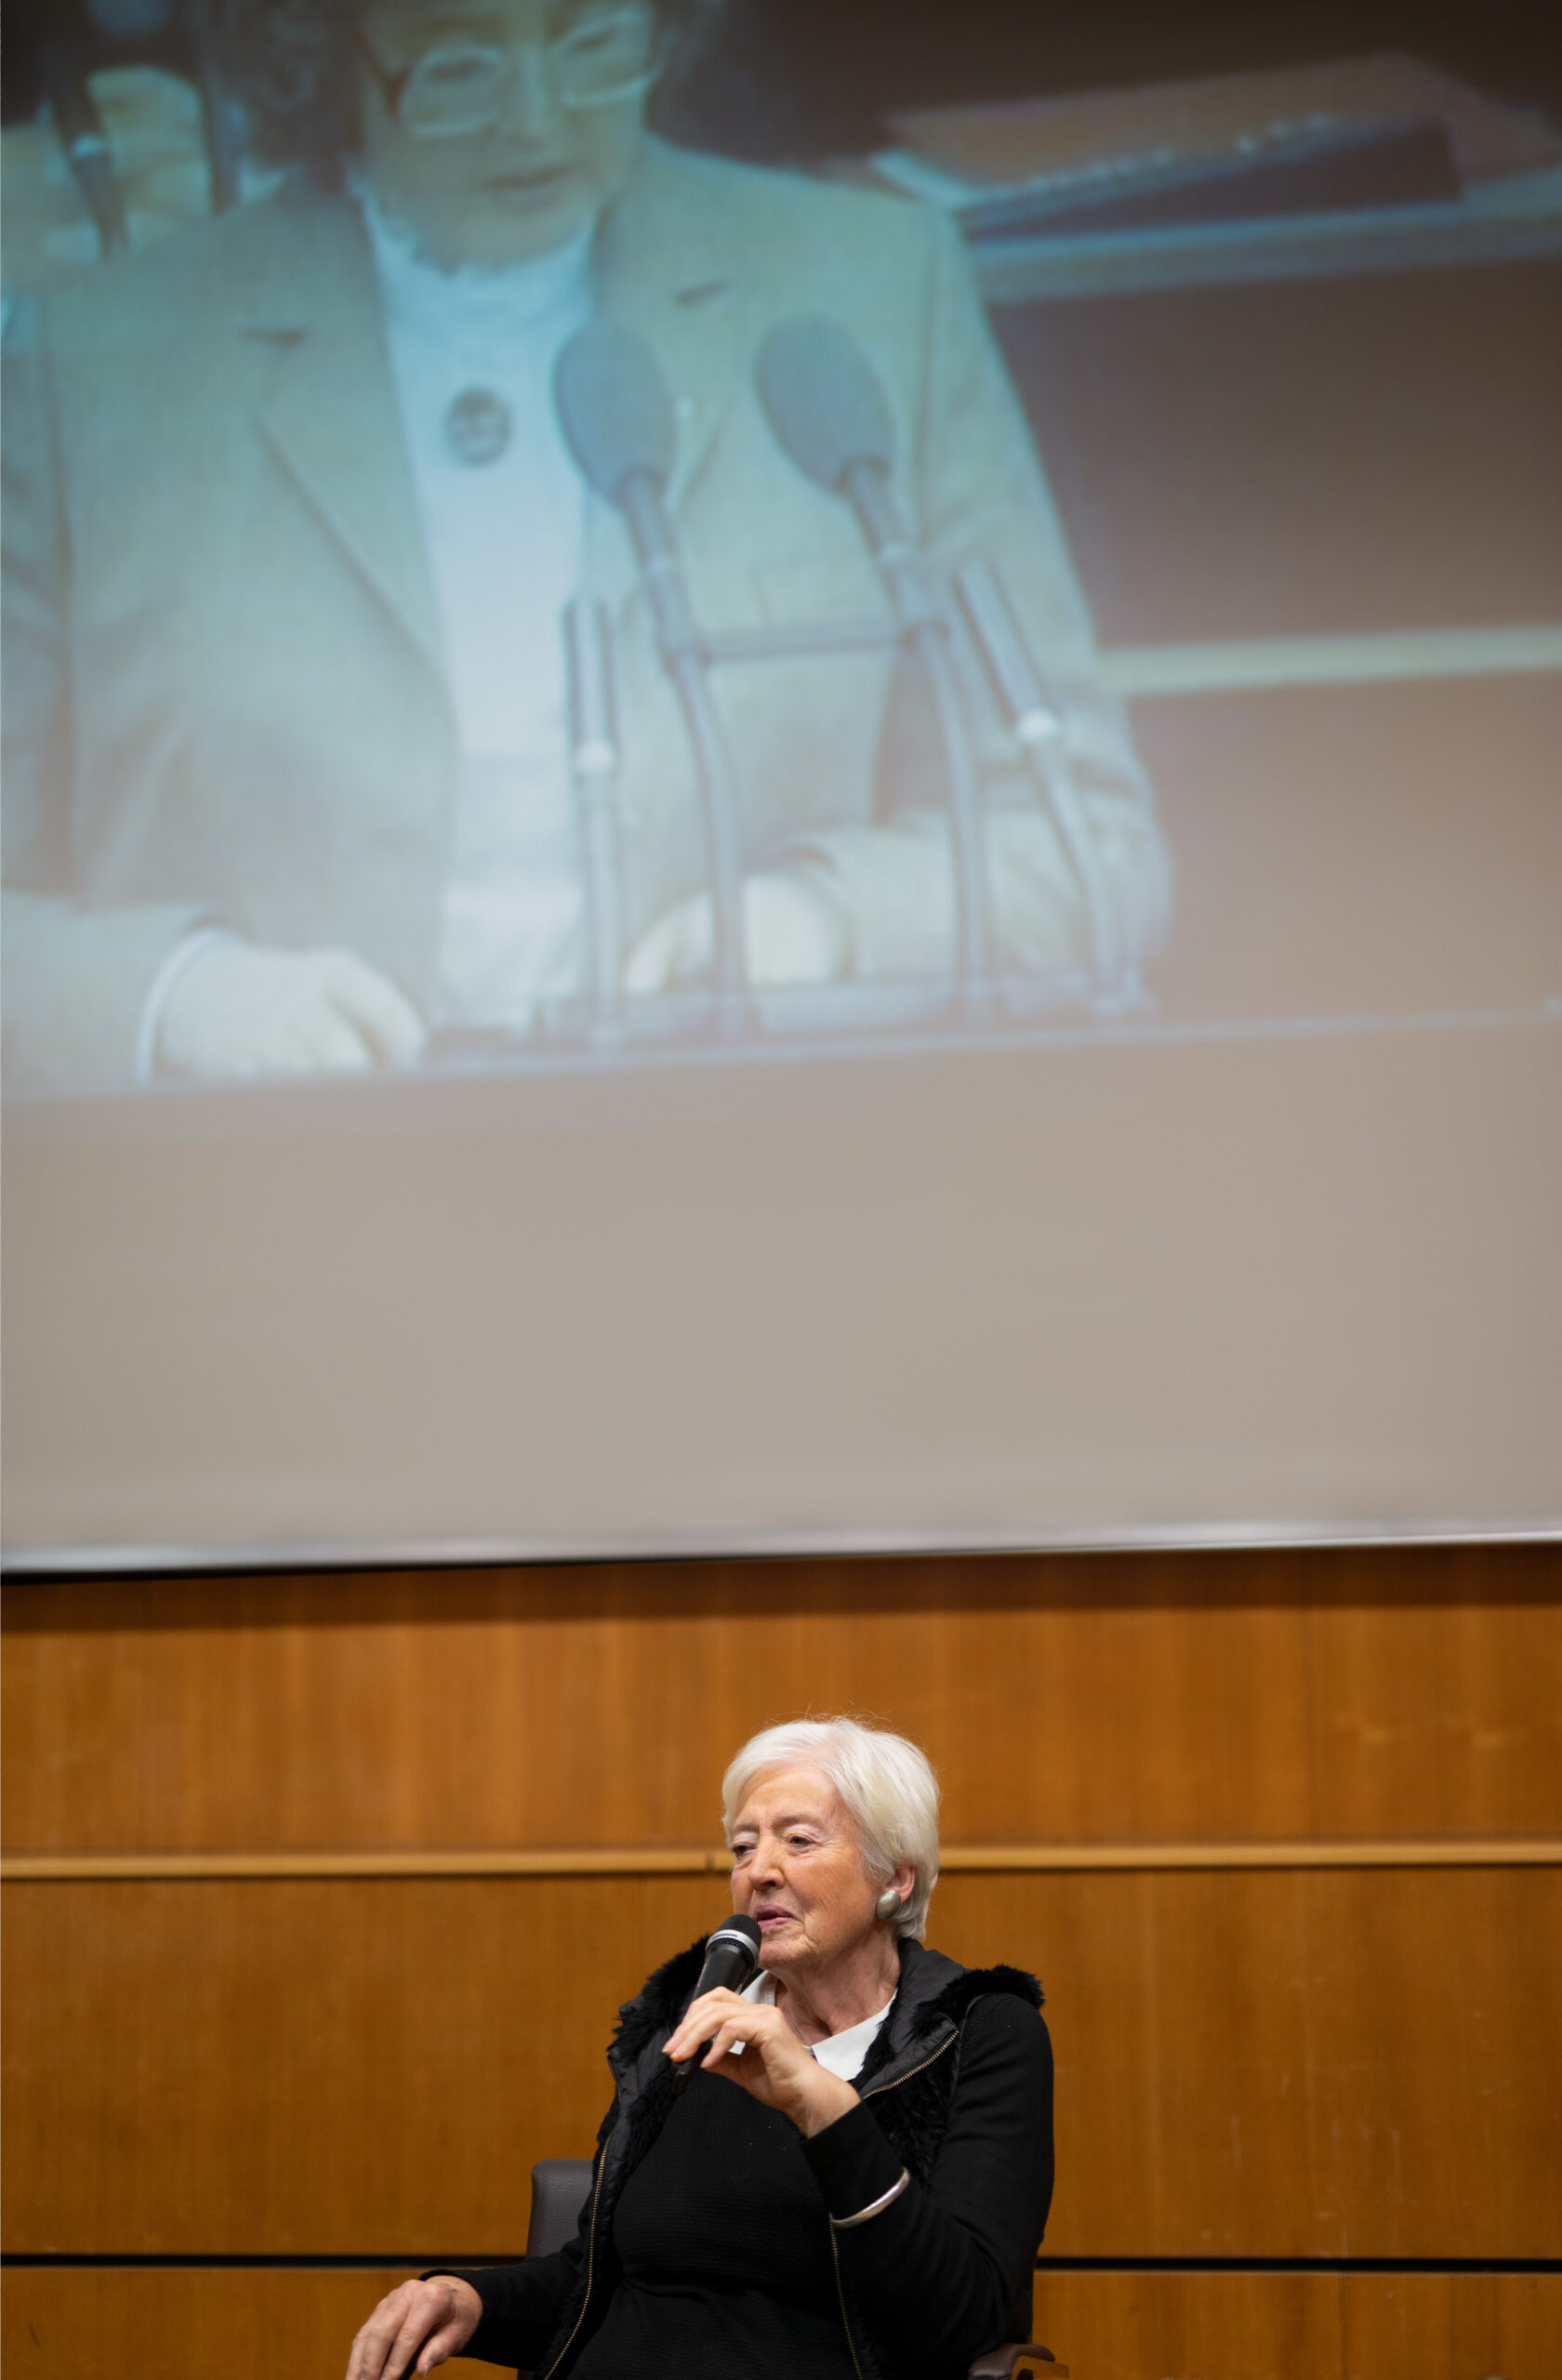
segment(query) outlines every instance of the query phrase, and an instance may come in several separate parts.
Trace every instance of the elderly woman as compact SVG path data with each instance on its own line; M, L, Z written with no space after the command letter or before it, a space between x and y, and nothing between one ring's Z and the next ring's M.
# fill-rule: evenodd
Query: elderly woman
M953 232L917 206L672 150L645 128L647 99L710 9L699 0L246 0L251 113L290 175L282 192L16 306L7 342L6 547L7 1032L14 1081L68 1088L414 1064L432 1027L525 1037L584 986L585 890L569 760L561 613L577 592L600 598L616 626L624 762L616 806L625 989L635 996L703 980L712 958L710 877L693 761L619 515L583 486L553 414L552 367L572 335L599 314L636 332L671 386L680 436L670 499L696 607L712 632L883 612L880 588L848 509L780 454L753 392L753 360L770 330L802 314L847 324L886 387L899 433L898 499L938 568L983 556L999 563L1035 644L1072 696L1074 761L1125 956L1152 950L1168 909L1166 859L1121 718L1092 690L1091 633L1056 520ZM885 654L861 651L725 670L718 689L741 776L743 909L750 979L791 985L944 973L956 945L950 834L917 683ZM1089 932L1078 875L994 720L983 728L999 961L1044 971L1079 959Z
M396 2380L462 2352L562 2380L955 2380L984 2351L1029 2333L1032 2270L1052 2186L1051 2051L1035 1980L1009 1967L970 1972L921 1942L937 1868L937 1787L925 1755L901 1737L839 1718L772 1727L742 1747L722 1781L734 1905L761 1927L761 1973L741 1998L721 1989L692 1999L703 1963L700 1942L656 1972L625 2010L610 2058L617 2092L599 2135L593 2187L576 2241L562 2253L516 2267L425 2277L387 2296L354 2341L347 2380ZM674 2061L698 2060L687 2091L677 2091Z

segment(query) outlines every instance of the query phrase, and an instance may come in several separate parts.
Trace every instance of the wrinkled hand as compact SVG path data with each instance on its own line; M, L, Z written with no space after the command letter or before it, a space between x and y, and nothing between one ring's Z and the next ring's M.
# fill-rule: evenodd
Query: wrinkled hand
M744 920L748 979L754 985L814 985L836 981L845 973L850 962L850 940L845 914L825 889L803 877L776 873L751 875L744 884ZM624 986L631 995L666 991L708 975L714 957L714 908L710 894L702 892L680 903L654 923L634 947L625 969Z
M429 2281L408 2281L385 2297L354 2337L345 2380L399 2380L413 2370L425 2374L460 2350L473 2335L481 2317L482 2302L470 2283L452 2276L438 2276Z
M855 2089L817 2063L777 2007L750 2003L730 1990L718 1990L695 2000L664 2051L675 2062L693 2057L705 2045L700 2067L737 2083L761 2103L786 2114L807 2137L814 2135L859 2102Z
M220 940L193 959L169 987L157 1031L157 1059L162 1072L190 1078L290 1077L407 1065L417 1060L427 1038L423 1023L402 992L351 951L336 948L296 952L260 947L234 938Z

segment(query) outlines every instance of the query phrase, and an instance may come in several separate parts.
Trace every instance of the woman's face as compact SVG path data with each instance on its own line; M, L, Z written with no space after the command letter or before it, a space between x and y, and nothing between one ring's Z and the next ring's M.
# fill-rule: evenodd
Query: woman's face
M634 16L596 0L371 0L362 20L363 41L380 72L364 65L363 164L372 187L387 211L415 232L423 254L448 270L465 264L498 267L528 261L556 250L589 226L621 192L634 166L642 134L644 90L597 106L565 107L549 46L574 33L589 39L603 16ZM486 129L428 139L407 130L385 90L430 52L475 46L506 52L505 111Z
M790 1967L822 1968L852 1950L878 1927L874 1904L884 1884L871 1877L865 1867L854 1825L833 1786L820 1770L803 1766L767 1769L755 1779L733 1826L733 1893L735 1909L754 1918L761 1929L761 1966L783 1977ZM909 1888L913 1871L907 1866L893 1879L903 1891Z

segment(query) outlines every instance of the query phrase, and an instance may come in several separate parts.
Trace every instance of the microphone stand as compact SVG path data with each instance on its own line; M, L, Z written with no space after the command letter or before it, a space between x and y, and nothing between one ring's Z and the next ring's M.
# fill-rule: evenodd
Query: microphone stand
M961 612L1029 771L1044 796L1084 901L1090 932L1096 1005L1132 1004L1141 997L1137 977L1122 951L1113 892L1103 871L1082 800L1066 763L1063 720L1045 688L1003 581L992 565L977 561L956 572L953 583Z
M1000 1007L992 962L993 938L984 802L972 734L944 608L928 591L914 548L907 539L883 468L866 460L852 464L842 478L840 490L853 508L881 575L903 641L920 665L933 698L946 769L957 913L957 965L962 1017L967 1025L984 1029L995 1023Z
M218 9L221 0L185 0L185 20L202 108L213 214L230 211L239 199L239 149L232 103L224 86L219 52Z
M720 1039L735 1042L749 1037L756 1020L747 978L743 904L743 859L737 776L710 683L711 651L695 618L680 568L660 488L649 471L634 471L623 483L616 496L629 529L653 613L660 655L682 713L695 763L711 870L716 1029Z
M587 898L588 965L591 1046L615 1051L626 1041L622 987L622 933L619 898L616 795L621 756L617 721L612 629L604 605L579 595L567 605L563 616L568 686L571 768L577 803Z

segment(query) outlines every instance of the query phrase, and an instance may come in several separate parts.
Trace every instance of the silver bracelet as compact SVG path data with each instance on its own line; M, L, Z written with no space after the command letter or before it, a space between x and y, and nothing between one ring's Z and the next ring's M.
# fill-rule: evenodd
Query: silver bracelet
M867 2222L889 2207L908 2187L910 2179L908 2169L904 2169L894 2186L879 2198L858 2212L845 2218L839 2218L831 2215L829 2220L832 2229L837 2231L855 2227Z

